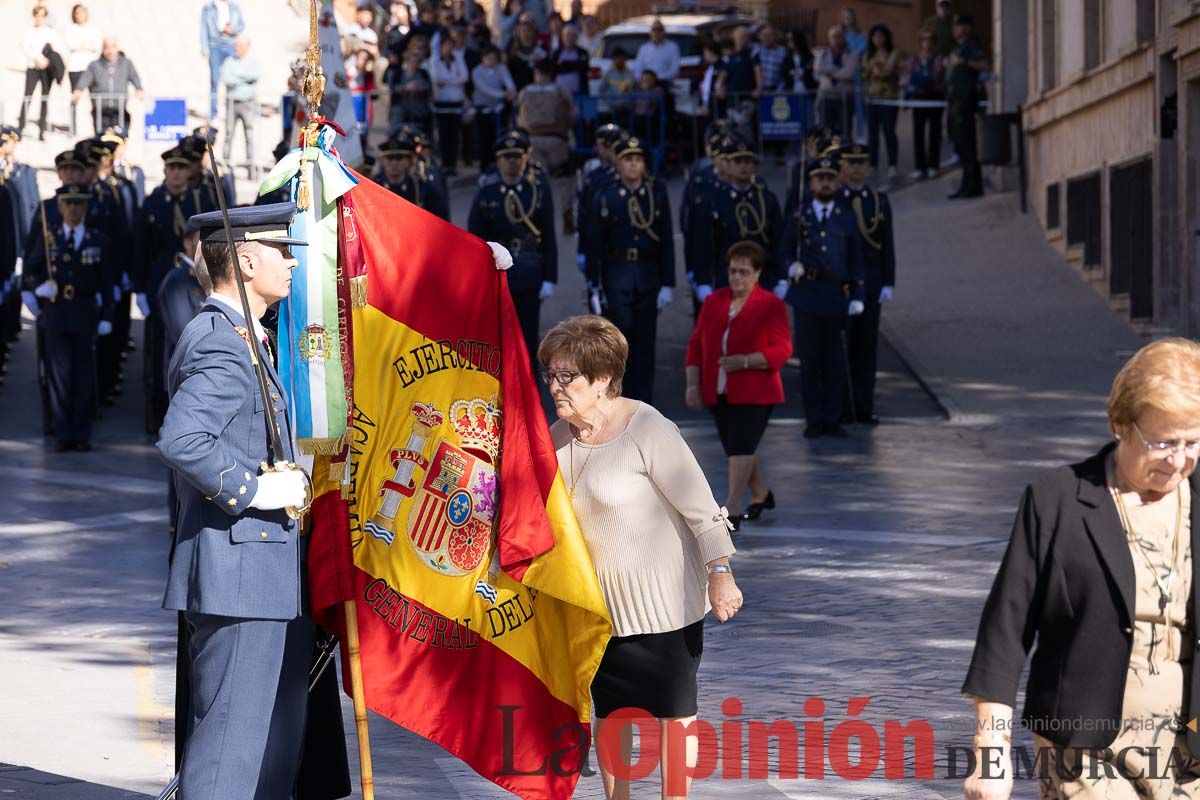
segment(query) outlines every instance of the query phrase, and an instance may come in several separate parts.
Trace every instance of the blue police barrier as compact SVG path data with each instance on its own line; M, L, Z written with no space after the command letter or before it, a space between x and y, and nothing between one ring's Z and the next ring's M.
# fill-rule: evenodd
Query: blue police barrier
M181 98L160 98L151 101L145 115L145 141L176 141L190 134L191 130L188 126L186 100Z

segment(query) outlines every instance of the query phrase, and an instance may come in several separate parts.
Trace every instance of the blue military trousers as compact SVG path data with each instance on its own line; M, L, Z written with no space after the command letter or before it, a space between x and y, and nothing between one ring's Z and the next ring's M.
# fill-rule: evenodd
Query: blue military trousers
M628 340L629 352L623 383L623 393L625 397L648 403L652 401L656 355L657 309L657 295L662 286L657 265L649 262L620 262L607 265L602 277L603 287L607 305L606 315Z
M305 616L288 621L232 618L185 611L185 619L190 632L191 715L190 731L183 757L180 780L180 800L230 800L234 798L261 800L291 800L301 757L307 709L309 670L312 656L313 622Z

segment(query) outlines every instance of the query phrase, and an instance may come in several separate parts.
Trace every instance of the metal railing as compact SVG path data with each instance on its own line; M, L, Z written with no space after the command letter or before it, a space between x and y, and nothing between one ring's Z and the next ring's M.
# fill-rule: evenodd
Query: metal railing
M595 130L602 125L613 122L640 139L650 158L647 165L656 173L662 169L668 147L671 97L664 93L622 93L599 95L576 95L575 100L577 114L574 156L585 157L592 154Z

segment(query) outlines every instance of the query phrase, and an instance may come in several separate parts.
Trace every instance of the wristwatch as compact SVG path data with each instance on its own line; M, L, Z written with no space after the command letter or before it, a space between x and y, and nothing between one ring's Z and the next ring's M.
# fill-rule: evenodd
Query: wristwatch
M727 564L716 564L709 568L707 573L711 574L724 573L732 575L732 568Z

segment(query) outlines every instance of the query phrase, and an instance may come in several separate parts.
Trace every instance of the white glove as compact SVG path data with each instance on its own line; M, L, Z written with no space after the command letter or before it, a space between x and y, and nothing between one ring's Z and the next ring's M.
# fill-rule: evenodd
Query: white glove
M554 294L555 288L555 283L543 281L539 294L539 300L544 300L549 298Z
M879 303L888 303L893 297L894 287L890 286L882 286L879 297Z
M785 299L789 289L789 284L787 280L779 280L773 290L776 297L781 300Z
M119 285L113 285L113 299L114 303L118 303L121 298L121 289Z
M37 298L53 301L57 295L57 286L48 281L36 287L33 293Z
M513 260L511 254L507 248L496 242L486 242L492 251L496 269L502 271L507 270L513 266Z
M110 335L113 329L112 323L106 320L100 320L97 326L97 336L104 337Z
M18 256L16 259L14 266L14 275L20 277L23 273L23 257Z
M586 254L578 254L576 258L577 266L581 273L586 271Z
M140 293L136 295L136 304L143 318L150 316L151 311L147 296L145 293Z
M33 291L22 291L21 295L23 303L33 317L36 319L40 313L40 308L37 297Z
M667 287L663 286L658 293L656 304L659 311L661 311L671 303L673 299L673 293L671 287Z
M852 317L860 315L864 313L865 307L863 302L859 300L852 300L849 304L847 314Z
M696 292L697 300L702 303L706 300L709 295L711 295L713 290L710 284L702 284L696 287Z
M303 472L299 470L287 470L280 472L268 472L259 476L257 490L249 505L260 510L276 510L289 507L298 508L303 507L306 501L306 480Z
M803 277L805 273L805 267L799 262L793 262L788 269L788 277L792 280L797 280Z
M589 304L592 314L599 316L602 312L602 304L600 291L592 290L589 296Z

